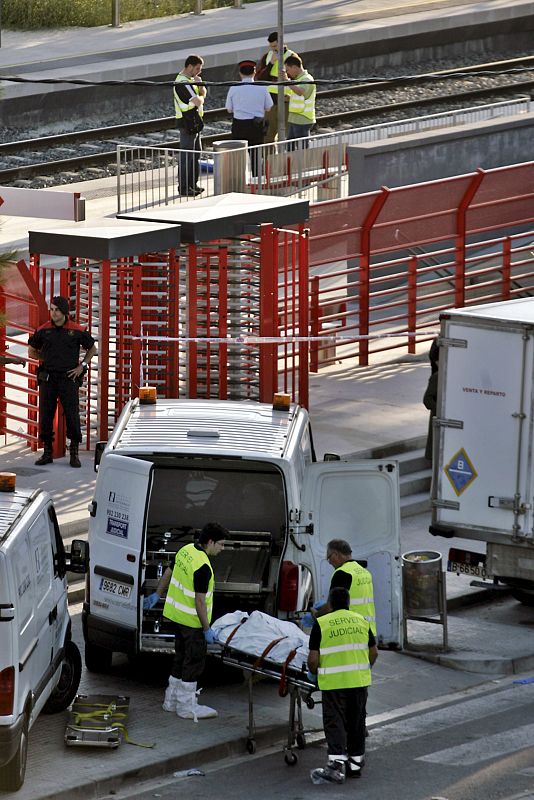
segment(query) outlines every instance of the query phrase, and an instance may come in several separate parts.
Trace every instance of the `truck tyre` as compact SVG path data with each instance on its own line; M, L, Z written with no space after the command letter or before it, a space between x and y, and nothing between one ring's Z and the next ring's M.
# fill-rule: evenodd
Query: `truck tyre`
M82 669L81 654L76 644L71 641L67 641L65 645L65 653L59 680L43 708L43 713L49 714L56 713L66 710L70 706L76 695L80 681Z
M20 789L24 782L26 769L28 742L28 717L26 714L17 751L12 759L7 764L0 768L0 789L4 791L16 791Z
M97 645L86 642L85 645L85 663L86 667L89 671L98 673L107 671L111 668L112 660L112 651L108 650Z
M534 591L526 590L527 589L512 588L511 591L512 596L521 603L529 607L534 607Z

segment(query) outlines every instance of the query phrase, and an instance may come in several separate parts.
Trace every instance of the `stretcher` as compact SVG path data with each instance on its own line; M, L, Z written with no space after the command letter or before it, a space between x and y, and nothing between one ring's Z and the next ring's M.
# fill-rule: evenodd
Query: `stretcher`
M116 695L84 695L78 694L75 699L70 709L64 738L66 746L90 746L105 747L115 749L120 745L123 738L127 738L126 724L129 710L129 697Z
M261 651L251 652L254 648L242 650L243 638L235 635L242 632L242 626L248 621L246 615L228 634L228 627L222 637L219 629L218 643L213 650L213 654L219 656L223 664L243 670L248 690L248 731L245 749L251 754L256 753L256 734L254 716L254 685L261 679L272 679L278 682L278 694L282 697L289 696L289 708L287 734L287 741L284 747L284 760L287 765L294 766L299 760L294 748L303 749L306 744L306 731L303 724L302 707L303 701L310 710L319 702L312 695L318 691L317 683L308 680L306 660L307 652L299 657L299 647L291 647L299 642L292 641L290 636L286 635L277 636L266 644L262 642ZM290 648L282 658L276 656L281 650L280 645L286 644L289 639ZM292 623L281 623L294 627ZM256 616L262 612L253 612Z

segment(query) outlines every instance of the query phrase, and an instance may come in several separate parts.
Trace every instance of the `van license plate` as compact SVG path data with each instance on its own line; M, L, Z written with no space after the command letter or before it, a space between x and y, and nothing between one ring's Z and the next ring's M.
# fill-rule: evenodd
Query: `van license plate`
M102 578L99 587L101 591L112 594L118 597L128 599L131 593L131 586Z
M447 564L447 571L484 579L487 577L486 570L484 566L451 561L449 560Z

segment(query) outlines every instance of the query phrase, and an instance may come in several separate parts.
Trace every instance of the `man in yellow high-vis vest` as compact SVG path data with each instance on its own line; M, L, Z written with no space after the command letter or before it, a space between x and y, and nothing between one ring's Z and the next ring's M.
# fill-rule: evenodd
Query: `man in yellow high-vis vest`
M367 569L353 559L351 547L347 541L340 539L334 539L328 542L326 550L326 559L334 568L329 588L342 587L348 589L350 596L350 608L364 616L369 623L375 637L377 632L372 574ZM316 619L330 610L328 602L318 606L315 606L311 613Z
M326 767L312 770L310 774L313 783L343 783L346 777L359 777L364 763L366 703L368 687L371 683L371 668L378 655L375 638L367 621L350 607L350 596L347 588L335 587L330 592L328 601L330 610L315 621L310 635L308 665L311 674L316 675L319 688L322 692L322 716L328 751L328 761Z
M301 140L297 147L308 148L310 131L316 120L315 106L317 89L311 74L304 69L302 61L298 55L290 55L285 62L285 69L289 80L299 82L289 87L289 106L287 140Z
M163 615L175 623L175 654L163 705L164 711L174 711L179 717L196 720L217 717L217 712L212 708L197 704L197 682L204 669L207 645L214 642L214 635L210 626L213 606L214 576L210 558L218 555L223 548L223 541L228 535L228 530L216 523L208 523L201 531L198 542L186 545L177 552L172 572L169 567L162 577L155 592L144 600L144 607L149 608L156 604L168 587Z
M279 101L284 110L286 125L289 111L289 94L287 88L283 93L282 98L278 97L279 92L277 84L279 73L278 31L272 31L267 38L269 49L261 58L256 77L256 81L265 81L271 79L276 82L267 87L274 105L267 111L266 116L268 123L268 128L264 138L265 143L274 142L277 136L278 128L278 111ZM297 54L284 45L283 63L285 63L288 57ZM286 79L283 64L280 78Z
M204 191L203 187L198 185L199 171L199 159L202 148L201 132L204 126L203 119L206 88L202 83L201 73L204 61L199 55L192 54L187 57L184 67L177 75L173 89L173 95L176 123L180 133L180 169L178 177L178 190L182 196L196 196Z

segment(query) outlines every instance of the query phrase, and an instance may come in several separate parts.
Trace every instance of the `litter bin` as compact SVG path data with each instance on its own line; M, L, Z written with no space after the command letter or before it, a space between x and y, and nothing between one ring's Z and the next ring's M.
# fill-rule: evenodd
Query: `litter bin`
M442 558L441 553L434 551L411 551L402 555L402 569L405 604L405 612L407 616L436 616L440 614L442 609L440 585L442 569Z
M248 147L247 140L222 140L213 143L214 161L213 171L214 179L214 191L215 195L231 192L241 192L245 191Z
M445 575L442 570L442 554L436 551L420 550L408 552L402 555L403 605L403 622L404 646L408 647L408 632L407 619L443 625L443 649L447 651L448 645L446 591Z

